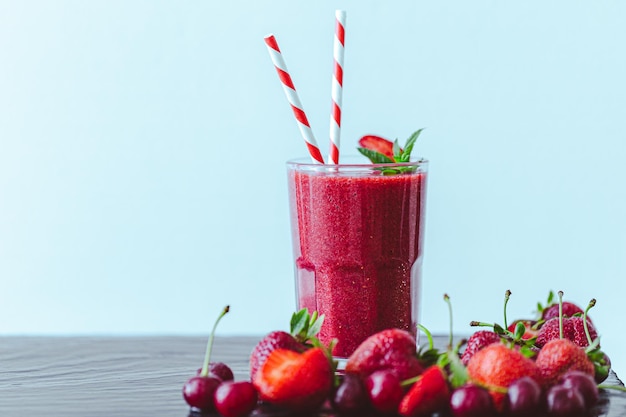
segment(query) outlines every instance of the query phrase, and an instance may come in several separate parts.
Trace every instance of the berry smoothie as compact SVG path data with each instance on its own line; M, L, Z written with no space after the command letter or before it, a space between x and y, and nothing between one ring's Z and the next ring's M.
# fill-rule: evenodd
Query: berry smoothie
M423 245L424 216L427 172L427 161L411 163L412 169L407 172L389 174L375 168L388 165L363 164L338 166L288 163L288 173L293 245L296 274L296 292L299 309L304 308L326 315L319 337L326 344L335 337L338 342L333 352L336 357L348 357L363 340L374 333L387 328L401 328L417 334L417 320Z

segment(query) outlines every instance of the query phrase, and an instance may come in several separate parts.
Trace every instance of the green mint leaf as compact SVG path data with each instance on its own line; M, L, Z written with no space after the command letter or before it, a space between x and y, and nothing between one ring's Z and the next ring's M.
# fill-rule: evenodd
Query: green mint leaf
M362 154L372 161L372 162L376 164L385 163L393 163L394 161L390 159L390 158L383 154L372 150L360 147L356 149Z
M401 158L403 150L401 149L397 138L393 143L393 147L392 149L394 157L395 160L397 161L400 156Z
M415 132L408 138L403 151L401 155L402 162L409 162L410 160L410 156L414 146L423 129L420 129Z

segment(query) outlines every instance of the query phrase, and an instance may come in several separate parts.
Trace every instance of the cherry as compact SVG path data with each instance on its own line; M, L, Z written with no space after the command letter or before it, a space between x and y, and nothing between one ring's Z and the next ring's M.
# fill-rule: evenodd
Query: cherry
M234 381L234 374L229 366L222 362L211 362L209 365L209 370L208 375L219 379L222 381ZM202 372L202 368L197 369L197 376Z
M370 405L369 398L364 385L359 375L352 373L345 373L340 384L337 388L331 400L334 409L340 413L348 415L359 414Z
M454 390L450 398L450 408L454 417L485 417L495 414L495 410L491 396L488 391L481 387L473 385L466 385Z
M369 396L371 403L375 409L383 413L393 412L397 410L404 394L401 382L394 372L384 370L380 370L374 372L367 377L364 382L366 390Z
M212 411L215 409L214 402L214 394L217 388L221 383L223 382L216 378L205 376L198 376L190 378L184 385L183 390L183 396L188 405L194 408L205 411Z
M183 386L183 397L189 406L204 411L211 411L215 409L214 402L214 394L218 386L223 380L209 375L209 370L210 358L215 330L219 322L224 315L229 312L229 306L226 306L218 317L209 336L203 366L197 375L189 379Z
M239 417L246 416L254 410L257 404L258 396L257 392L252 383L248 381L241 381L237 382L231 381L226 381L219 385L215 391L214 396L215 409L224 417Z
M505 399L505 407L511 416L520 417L531 417L537 415L543 407L543 403L542 390L539 384L531 377L522 377L509 385Z
M561 383L564 387L578 391L583 397L586 407L592 407L599 399L599 391L594 379L591 375L580 371L568 371L561 379Z
M547 394L547 399L548 411L550 416L564 416L571 417L584 415L585 411L585 405L583 396L576 390L568 388L561 385L557 385L550 388Z

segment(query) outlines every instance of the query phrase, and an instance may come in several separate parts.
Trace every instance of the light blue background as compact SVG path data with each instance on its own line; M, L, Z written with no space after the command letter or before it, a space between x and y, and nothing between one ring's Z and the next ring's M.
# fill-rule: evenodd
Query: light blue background
M591 313L618 370L626 368L622 324L626 270L625 164L626 56L624 51L626 3L619 1L329 1L307 2L281 1L10 1L0 2L0 334L206 334L219 310L228 303L233 309L218 328L221 334L261 334L287 326L294 302L284 161L306 152L263 42L264 34L275 33L316 135L327 153L334 9L347 9L342 153L352 153L361 134L373 133L403 140L416 129L426 127L415 152L431 160L421 322L435 332L447 332L448 315L441 296L448 292L455 306L455 332L469 333L469 320L501 321L504 290L513 291L508 317L528 316L551 289L565 291L566 298L584 305L594 296L599 303Z

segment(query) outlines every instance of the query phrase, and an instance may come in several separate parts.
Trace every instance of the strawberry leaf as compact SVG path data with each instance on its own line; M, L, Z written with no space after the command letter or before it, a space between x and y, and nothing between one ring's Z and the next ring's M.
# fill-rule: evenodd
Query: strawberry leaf
M291 319L290 326L291 333L299 342L304 343L310 342L319 332L324 320L324 315L318 316L317 310L310 315L307 309L305 308L293 314Z
M306 332L308 328L309 320L309 314L307 309L302 309L297 312L293 314L291 319L290 326L291 331L292 335L296 336Z

